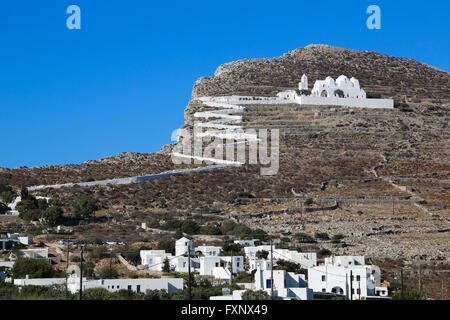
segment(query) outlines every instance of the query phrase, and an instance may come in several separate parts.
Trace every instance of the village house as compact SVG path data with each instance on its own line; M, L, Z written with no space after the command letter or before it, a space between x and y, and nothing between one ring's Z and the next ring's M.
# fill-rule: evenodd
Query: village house
M200 257L200 267L199 271L201 276L211 276L217 279L230 279L233 274L237 274L244 270L244 258L241 256L209 256L207 257Z
M386 294L385 288L380 286L380 268L374 265L366 265L364 256L336 256L325 258L325 263L322 265L308 268L308 286L315 292L324 292L344 295L354 300L365 299L369 297L381 296Z
M271 295L273 285L273 296L275 300L313 300L313 290L309 288L306 288L305 277L303 274L298 274L287 272L284 270L273 270L273 284L272 283L272 272L269 270L265 270L257 269L255 275L255 279L254 283L245 285L245 288L249 290L262 290ZM234 290L230 295L214 296L210 297L210 300L242 300L242 295L246 290Z

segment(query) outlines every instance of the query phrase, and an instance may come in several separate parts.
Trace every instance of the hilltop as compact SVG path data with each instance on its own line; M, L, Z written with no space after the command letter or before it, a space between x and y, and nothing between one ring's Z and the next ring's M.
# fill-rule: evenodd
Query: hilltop
M303 73L308 75L310 88L315 80L344 75L357 78L368 94L396 99L396 108L392 110L373 110L327 106L251 104L243 115L243 125L247 128L280 128L280 169L276 176L261 176L258 165L179 174L133 184L85 187L75 186L68 188L41 190L37 194L61 199L66 203L82 198L95 198L105 212L130 212L132 225L154 215L178 216L190 219L198 219L191 213L198 208L219 210L223 216L208 222L213 225L221 222L225 216L265 230L274 235L290 236L299 232L310 234L321 232L345 235L345 244L324 242L305 250L328 248L335 254L363 254L383 258L442 261L448 261L450 248L448 242L450 210L449 183L450 165L448 161L450 134L449 127L450 73L410 59L394 57L372 52L352 50L322 45L310 45L274 58L241 60L220 65L213 76L198 79L193 87L191 100L185 110L184 128L192 128L193 113L207 109L198 98L203 96L242 95L272 96L283 89L296 87ZM78 182L154 174L173 169L198 167L200 165L173 165L169 152L173 145L167 145L159 153L149 154L126 153L100 160L90 161L78 165L37 167L0 170L0 182L14 187ZM116 232L117 237L138 238L135 234ZM95 233L98 226L94 223L81 229ZM112 234L115 227L123 228L111 223L108 231Z

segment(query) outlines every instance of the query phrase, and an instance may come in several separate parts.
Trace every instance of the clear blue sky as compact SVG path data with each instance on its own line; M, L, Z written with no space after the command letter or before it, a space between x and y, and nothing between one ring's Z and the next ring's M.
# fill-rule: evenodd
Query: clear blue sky
M190 97L192 87L196 79L202 76L211 76L220 64L244 58L273 57L314 42L411 58L449 71L449 25L450 6L448 1L261 1L168 1L42 0L37 1L0 1L0 85L1 131L0 166L10 167L78 163L127 151L142 152L157 152L162 145L169 143L171 133L183 123L183 111ZM66 26L66 7L76 3L81 9L81 30L68 30ZM381 9L381 30L366 29L366 8L371 4L378 4Z

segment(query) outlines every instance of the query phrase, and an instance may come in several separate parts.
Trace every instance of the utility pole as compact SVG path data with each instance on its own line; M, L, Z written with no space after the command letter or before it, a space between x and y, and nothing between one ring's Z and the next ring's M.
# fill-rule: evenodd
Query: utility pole
M191 268L190 253L191 249L190 248L190 244L188 244L188 290L189 300L192 300L191 287Z
M419 291L422 292L422 269L420 261L419 264Z
M349 289L350 293L350 300L353 300L353 279L352 270L350 270L350 291Z
M69 261L69 243L67 243L67 247L66 262L66 294L68 294L68 277Z
M112 266L112 247L110 250L109 268L109 275L111 278Z
M84 249L83 245L81 245L80 262L80 283L79 296L79 300L82 300L82 288L83 270L83 249Z
M403 268L401 268L401 298L403 301L404 297L404 285L403 272Z
M229 285L230 283L230 290L231 290L233 275L233 250L231 250L231 267L230 280Z
M271 252L270 251L271 269L271 282L270 280L271 286L271 299L272 301L274 297L274 293L273 272L273 249L272 240L270 240Z
M348 279L348 274L346 271L346 278L345 287L348 299L349 298L350 298L349 290Z

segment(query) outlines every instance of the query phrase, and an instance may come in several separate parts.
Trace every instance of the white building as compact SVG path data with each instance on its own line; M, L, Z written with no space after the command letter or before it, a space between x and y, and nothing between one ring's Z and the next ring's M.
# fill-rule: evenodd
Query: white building
M361 299L372 296L376 296L377 292L383 294L385 290L384 287L380 287L380 268L374 265L365 265L364 256L337 256L324 259L326 260L324 265L308 268L308 286L315 292L322 292L335 293L345 295L354 300Z
M313 300L313 290L305 287L305 276L287 272L284 270L273 270L273 291L275 300ZM262 270L258 269L255 274L255 281L249 289L252 290L263 290L271 295L272 282L270 270ZM246 290L236 290L230 295L216 296L210 297L210 300L242 300L242 295Z
M218 256L223 252L222 247L214 246L198 246L200 247L196 247L195 250L196 253L200 252L205 256Z
M361 88L358 80L353 77L349 79L344 75L340 75L336 80L329 76L324 80L316 80L310 95L302 94L298 94L293 90L289 90L283 91L277 94L277 100L286 100L295 103L313 105L328 105L349 107L372 108L393 108L393 99L368 99L365 91ZM298 86L299 90L307 90L308 86L308 80L306 75L304 73Z
M241 256L209 256L207 257L200 257L199 259L200 267L199 271L201 276L212 276L216 279L231 279L231 273L236 274L244 270L244 258Z
M142 278L138 279L111 279L89 280L83 281L83 290L91 288L104 288L111 292L122 290L122 289L129 290L139 293L140 292L144 293L148 290L164 290L169 293L170 293L176 290L183 290L183 284L184 280L181 278L163 278L159 279L149 278ZM68 286L69 290L73 293L79 292L79 278L75 278L75 281Z
M170 265L172 270L178 272L189 272L189 260L188 262L189 257L182 256L180 257L175 257L170 260ZM200 262L198 258L192 258L191 256L190 260L191 272L199 271L200 267Z
M175 244L175 256L186 255L188 254L190 247L191 254L194 254L195 253L195 249L193 246L193 241L185 237L181 237L183 238L178 239Z
M303 267L306 268L317 265L317 257L316 253L296 252L298 251L277 248L273 248L273 257L274 261L279 260L285 260L293 262L299 264ZM244 247L245 256L249 261L253 260L257 260L256 253L259 251L264 251L268 252L267 258L270 259L271 245L261 245L259 246L254 246Z
M41 259L49 260L48 255L48 247L43 248L20 249L19 251L19 255L20 254L22 258L26 258ZM10 260L14 261L18 258L15 253L11 252L10 256Z
M244 249L245 257L249 260L258 258L256 256L256 254L259 251L265 251L269 253L270 255L271 247L270 245L261 245L259 246L250 246L244 247Z
M154 271L162 271L164 261L167 257L169 260L169 264L173 257L171 253L166 253L165 250L142 250L140 251L141 263L143 265L148 266L148 269Z
M252 271L257 269L264 270L271 270L272 266L271 265L270 260L266 259L251 259L253 260L249 260L249 268L248 272L252 272Z
M254 239L250 240L234 240L235 245L236 244L239 244L243 246L254 246L256 241L258 241L258 239Z
M366 99L366 94L364 90L360 88L359 81L353 77L349 80L346 76L342 75L335 80L329 76L324 80L317 80L311 92L311 96L322 97L340 97L336 92L338 90L342 91L343 95L342 99L343 98L347 98Z
M120 289L131 290L138 293L141 292L145 293L148 290L164 290L170 293L176 290L183 290L183 278L165 278L157 279L151 278L129 279L110 279L88 280L83 277L82 286L83 290L91 288L104 288L111 292L122 290ZM31 285L38 286L66 285L66 278L37 278L33 279L29 278L23 279L14 279L14 285L21 286ZM70 276L67 280L67 288L73 294L79 291L80 285L80 278L77 276Z

